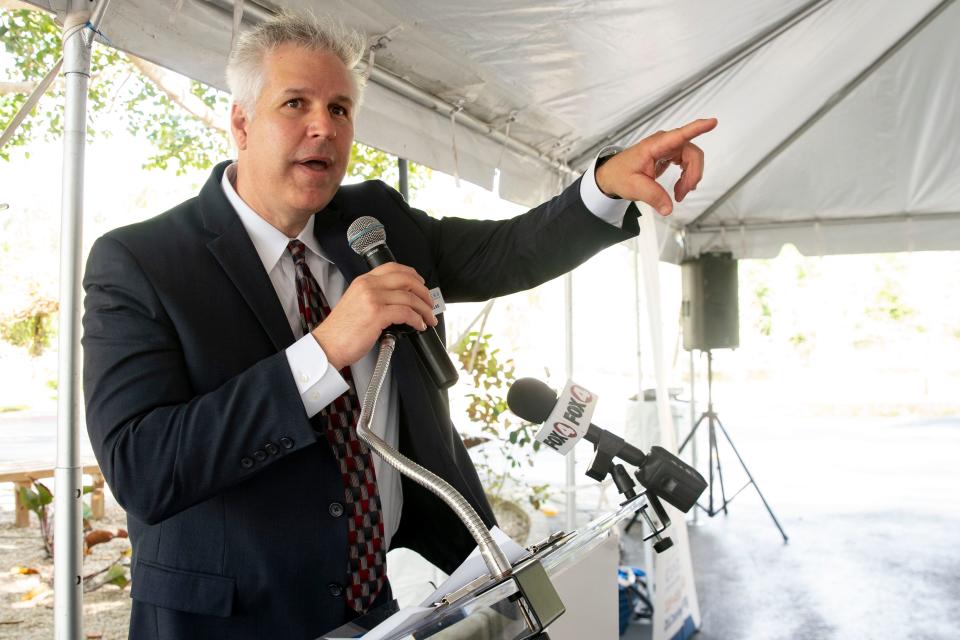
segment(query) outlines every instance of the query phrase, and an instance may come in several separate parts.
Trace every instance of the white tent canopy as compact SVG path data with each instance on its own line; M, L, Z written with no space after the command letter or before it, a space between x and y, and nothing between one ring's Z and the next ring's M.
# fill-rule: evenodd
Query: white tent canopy
M952 0L677 0L673 1L495 0L113 0L97 27L114 46L220 88L235 22L254 22L281 8L332 13L368 35L376 58L356 134L365 143L491 188L498 171L501 196L524 204L542 201L585 167L604 144L626 145L656 130L677 126L694 118L716 116L722 125L700 142L707 155L706 180L664 223L673 230L660 253L675 261L711 249L731 250L739 257L770 257L788 240L809 254L960 248L960 117L960 39L960 7ZM79 275L85 102L89 61L79 38L86 0L28 0L39 7L72 15L64 58L67 93L60 304L74 310ZM57 479L58 538L67 539L80 530L80 470L77 452L77 322L74 314L62 317ZM80 635L80 537L74 544L57 553L57 637Z
M533 203L552 195L572 171L580 172L604 143L628 144L653 131L704 116L718 116L722 126L701 140L707 156L706 180L667 221L681 242L665 245L663 257L674 260L709 249L726 249L742 257L770 257L787 241L812 254L959 248L960 240L960 154L954 141L960 138L960 8L951 0L710 0L605 2L518 0L479 3L474 0L245 1L241 4L246 25L281 7L332 13L380 44L357 132L358 140L490 188L499 167L501 195L516 202ZM234 0L114 0L100 26L113 45L223 89L223 70L232 35ZM38 6L64 11L65 0L32 0ZM454 148L451 111L457 123Z

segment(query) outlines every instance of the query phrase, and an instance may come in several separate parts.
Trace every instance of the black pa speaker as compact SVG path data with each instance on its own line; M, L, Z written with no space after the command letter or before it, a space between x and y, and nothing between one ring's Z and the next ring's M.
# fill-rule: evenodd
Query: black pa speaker
M684 348L688 350L698 350L705 351L724 348L735 348L739 346L738 271L738 263L730 253L708 253L682 263L682 317Z

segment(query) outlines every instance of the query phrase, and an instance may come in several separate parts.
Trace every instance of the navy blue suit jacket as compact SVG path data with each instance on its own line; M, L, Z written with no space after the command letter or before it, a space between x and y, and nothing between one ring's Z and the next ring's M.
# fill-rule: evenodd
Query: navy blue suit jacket
M340 585L345 582L347 524L334 505L343 500L342 480L330 448L308 419L283 350L295 341L274 289L241 222L221 191L224 163L216 167L200 194L158 217L109 232L93 244L84 276L84 384L89 438L109 486L127 513L133 552L131 637L137 639L210 638L314 638L349 619ZM379 181L342 187L314 224L320 244L349 282L368 268L345 244L346 228L359 215L374 215L384 224L397 261L415 267L431 287L439 286L447 302L482 300L535 286L573 268L604 247L637 234L636 209L632 206L622 230L604 223L583 207L577 183L553 200L511 220L499 222L433 218L406 205L400 195ZM448 481L492 524L493 517L474 468L451 421L445 393L434 388L407 340L401 340L392 364L400 401L400 449ZM391 546L412 548L449 573L475 545L465 528L434 495L404 479L402 517Z

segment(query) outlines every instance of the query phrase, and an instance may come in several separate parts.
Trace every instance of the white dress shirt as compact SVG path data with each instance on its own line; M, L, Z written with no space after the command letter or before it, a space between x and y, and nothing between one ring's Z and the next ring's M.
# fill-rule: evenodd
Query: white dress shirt
M294 261L287 249L290 238L267 222L249 207L237 194L234 187L236 164L231 164L224 173L222 187L227 198L237 212L275 289L293 334L298 340L285 351L308 417L312 417L347 390L346 382L336 369L329 365L326 355L311 334L303 334L296 294ZM306 246L306 262L331 308L338 303L346 287L346 280L335 266L324 254L314 234L314 219L312 216L297 238ZM402 497L399 473L375 454L371 454L380 494L387 550L399 523ZM382 385L380 402L370 429L394 448L398 446L399 430L397 392L390 373ZM358 395L362 399L371 379L377 356L377 348L372 350L350 367Z
M223 175L222 188L228 200L236 211L255 248L272 283L296 340L285 352L308 417L312 417L348 389L346 382L336 369L330 365L321 347L311 334L302 334L295 284L295 269L292 257L286 248L291 239L267 222L239 197L235 189L236 163L228 166ZM307 264L331 308L336 307L346 288L346 281L338 269L324 254L314 234L314 216L297 237L306 247ZM373 462L381 499L387 550L399 524L402 502L402 493L399 472L387 464L378 455L372 454ZM601 192L594 178L596 157L581 180L580 193L583 202L594 215L615 226L621 227L629 201L610 198ZM375 412L371 430L396 449L399 439L398 396L390 373L382 386L380 408ZM350 367L358 395L362 399L369 384L377 358L378 349L374 348ZM597 158L616 152L619 148L609 147L601 151Z

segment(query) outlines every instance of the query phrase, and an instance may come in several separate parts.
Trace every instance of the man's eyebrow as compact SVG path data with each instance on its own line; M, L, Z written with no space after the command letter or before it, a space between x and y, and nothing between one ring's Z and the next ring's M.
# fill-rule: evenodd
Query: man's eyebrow
M307 92L306 88L296 87L291 87L283 90L280 95L297 94L303 94Z
M311 93L308 89L300 87L290 87L281 91L280 96L294 95L303 95ZM354 100L351 96L344 94L334 96L333 101L339 103L346 103L351 106L354 104Z

